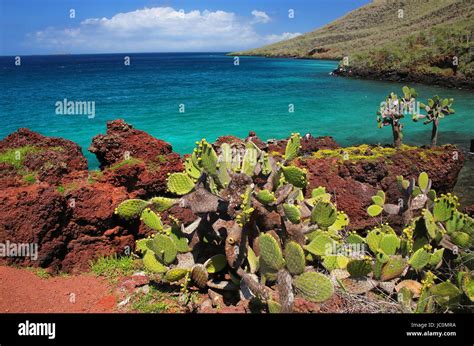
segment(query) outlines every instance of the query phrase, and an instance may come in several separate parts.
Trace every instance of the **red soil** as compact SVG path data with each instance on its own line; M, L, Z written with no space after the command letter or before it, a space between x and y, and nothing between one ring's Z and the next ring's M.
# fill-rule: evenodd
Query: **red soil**
M25 269L20 269L4 266L0 266L0 313L83 313L87 312L106 313L115 311L116 299L111 293L111 286L103 279L90 275L84 274L76 276L54 277L43 279L39 277L34 273ZM75 294L75 303L73 298Z

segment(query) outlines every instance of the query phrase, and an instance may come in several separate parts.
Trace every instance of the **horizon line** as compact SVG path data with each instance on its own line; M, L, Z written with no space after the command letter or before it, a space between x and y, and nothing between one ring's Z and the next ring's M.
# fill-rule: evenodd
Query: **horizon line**
M226 54L233 53L230 51L226 52L220 51L198 51L178 52L180 51L173 52L128 52L106 53L62 53L40 54L27 54L5 55L0 55L0 58L7 57L14 57L18 56L22 57L27 56L68 56L89 55L107 55L130 54L211 54L209 53L216 54Z

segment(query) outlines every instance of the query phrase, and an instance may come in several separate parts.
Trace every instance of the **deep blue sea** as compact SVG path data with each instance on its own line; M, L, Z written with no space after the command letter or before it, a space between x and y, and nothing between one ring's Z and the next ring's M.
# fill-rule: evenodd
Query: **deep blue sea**
M262 139L287 137L291 132L310 133L316 136L331 135L342 145L365 143L391 143L390 128L378 129L375 118L378 105L390 91L401 93L402 84L387 82L356 80L329 76L330 71L336 67L337 61L324 61L241 57L239 66L234 65L234 58L216 53L168 53L164 54L124 54L37 56L23 56L20 66L15 66L14 57L0 57L0 139L23 126L48 136L60 136L74 141L82 146L92 168L97 167L97 160L86 150L94 136L104 132L108 120L122 118L134 126L170 143L176 151L183 154L191 151L195 141L204 137L213 142L218 136L232 134L243 138L253 129ZM456 114L441 121L439 139L441 143L451 142L467 147L474 136L474 92L413 84L419 94L419 99L424 100L436 94L445 97L454 97ZM57 115L55 103L66 99L72 101L95 101L95 118L90 118L86 115ZM405 123L405 142L411 144L424 144L429 142L431 128L406 118ZM124 56L130 56L130 67L124 64ZM289 113L289 104L294 104L294 113ZM180 105L184 105L184 113L180 113Z

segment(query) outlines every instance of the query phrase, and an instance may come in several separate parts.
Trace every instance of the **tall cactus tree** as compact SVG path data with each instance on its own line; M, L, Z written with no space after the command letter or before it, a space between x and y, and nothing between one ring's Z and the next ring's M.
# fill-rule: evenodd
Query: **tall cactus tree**
M388 96L385 101L381 103L379 111L377 113L377 117L378 127L381 128L385 126L391 126L392 130L394 145L397 149L402 145L403 136L401 120L407 112L412 112L414 108L415 98L417 95L415 89L404 86L402 89L403 97L398 98L398 95L392 92Z
M420 107L424 109L428 114L418 114L413 116L413 119L415 122L422 119L427 119L422 123L425 124L433 123L432 124L431 147L435 147L437 143L438 132L439 128L439 121L446 116L450 115L455 113L454 109L451 108L454 101L454 98L446 99L448 98L443 99L436 95L431 99L428 100L428 105L420 104Z

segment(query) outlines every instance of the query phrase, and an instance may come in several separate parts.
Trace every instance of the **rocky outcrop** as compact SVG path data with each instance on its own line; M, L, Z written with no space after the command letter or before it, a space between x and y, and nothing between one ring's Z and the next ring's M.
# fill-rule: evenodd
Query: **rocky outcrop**
M77 272L88 270L90 261L99 257L133 250L136 237L143 237L148 230L139 229L138 223L125 223L114 216L113 211L123 200L152 193L165 194L167 173L183 170L182 163L178 154L172 152L171 146L144 133L119 120L109 123L107 135L95 137L93 147L104 169L99 172L88 172L86 160L79 146L64 139L47 137L23 128L0 141L0 154L20 152L24 157L20 160L3 160L0 176L0 243L38 244L38 257L0 257L0 263L13 263L26 266L40 266L52 271ZM128 150L140 160L122 160L121 149ZM35 180L25 180L25 176L34 176Z
M396 182L396 177L400 175L406 178L417 178L422 171L427 172L432 182L432 187L439 193L451 192L456 184L458 176L464 162L464 154L454 146L447 145L441 147L433 148L405 147L399 150L390 149L386 150L380 147L361 146L361 149L345 150L344 148L327 151L323 154L306 157L297 160L296 164L307 169L309 182L306 194L310 195L313 188L323 186L333 195L339 209L346 212L350 219L350 228L354 230L362 230L376 225L378 221L367 216L366 208L372 203L371 198L379 189L385 191L389 202L394 204L402 197ZM395 225L398 220L393 220Z
M89 151L96 155L103 171L103 176L100 180L105 181L115 186L123 186L136 197L147 197L153 195L165 193L167 175L184 169L181 157L173 152L170 144L155 138L143 131L135 129L130 125L121 120L107 122L107 131L105 135L99 135L93 138Z
M332 75L362 79L377 80L400 82L412 82L430 85L437 85L450 88L474 89L474 79L456 75L449 75L445 76L440 74L430 73L421 73L416 71L404 70L378 70L362 67L352 67L348 69L342 68L338 68L332 72Z
M61 138L47 137L41 135L28 129L22 128L8 136L0 142L0 153L7 154L9 158L4 162L0 163L0 187L15 186L20 186L26 182L42 181L51 184L58 184L64 176L74 172L87 172L87 161L82 152L80 146L70 141Z
M23 128L0 141L0 244L11 243L38 244L39 251L37 259L26 257L0 257L0 262L28 266L40 266L53 271L77 272L88 270L90 261L102 256L132 251L135 239L148 235L151 231L138 220L128 223L114 216L113 211L124 199L139 197L144 198L156 195L166 195L166 174L183 170L183 162L179 155L173 152L170 145L130 126L120 119L107 123L107 134L94 137L90 150L96 154L101 164L101 171L88 171L86 160L78 145L63 139L46 137ZM464 160L463 154L453 146L431 148L404 147L400 150L365 145L350 149L349 155L343 155L350 148L342 148L330 137L315 138L306 134L302 141L302 156L293 162L308 170L308 181L307 196L316 186L324 186L332 195L338 209L346 212L351 219L350 227L355 230L362 230L375 225L376 221L367 216L366 209L378 189L386 190L389 201L395 202L399 196L395 182L396 176L415 177L422 171L427 171L438 193L452 191ZM196 218L189 208L175 206L162 214L163 223L168 221L170 214L187 225ZM248 135L262 149L279 155L284 153L286 140L263 142L253 132ZM220 137L219 142L237 143L243 140L230 136ZM20 159L16 161L15 152L20 152ZM281 221L277 220L263 220L268 223ZM261 226L271 229L271 224ZM24 179L31 175L35 179Z

